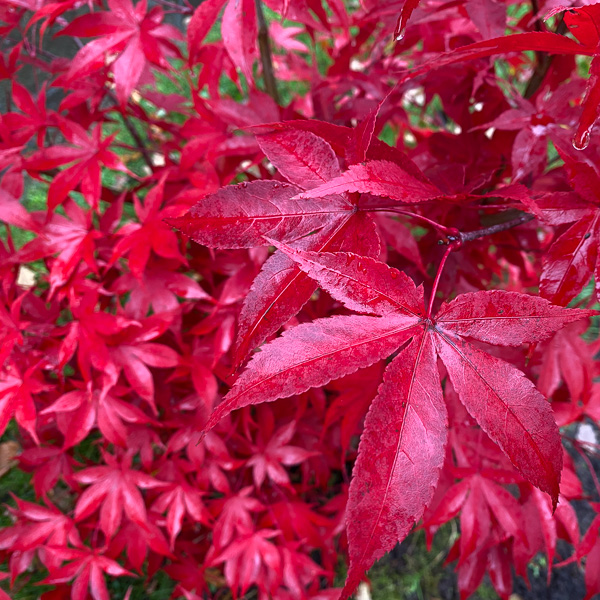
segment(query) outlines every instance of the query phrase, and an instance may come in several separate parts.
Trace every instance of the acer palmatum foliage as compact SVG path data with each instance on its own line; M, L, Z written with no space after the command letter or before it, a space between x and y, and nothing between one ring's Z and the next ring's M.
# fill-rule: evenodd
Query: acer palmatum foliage
M442 525L456 519L460 534L448 550L462 599L476 591L486 573L501 599L512 595L514 575L528 579L528 563L542 552L551 571L576 563L590 598L600 592L600 486L588 487L598 446L577 436L578 425L600 422L596 328L589 326L597 306L600 164L594 124L598 116L599 5L559 7L552 3L400 2L205 0L197 6L184 0L61 2L0 0L0 78L7 93L0 118L0 431L19 451L12 481L32 478L5 498L7 519L0 533L0 597L41 581L43 600L146 597L163 571L175 598L241 596L294 600L349 597L374 563L418 526L430 541ZM344 589L333 588L340 553L350 560ZM574 500L587 500L586 529L580 526Z

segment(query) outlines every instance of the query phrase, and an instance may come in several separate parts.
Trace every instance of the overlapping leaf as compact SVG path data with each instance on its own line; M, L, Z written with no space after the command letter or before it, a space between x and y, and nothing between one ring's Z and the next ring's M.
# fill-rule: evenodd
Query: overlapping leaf
M211 247L228 248L250 247L264 244L265 234L279 241L291 242L297 240L298 247L309 250L330 251L348 250L369 256L378 256L380 244L374 223L367 213L357 211L357 206L344 195L334 194L315 200L296 198L302 191L328 181L340 173L338 160L329 142L309 131L289 132L274 130L258 135L258 142L272 162L290 182L258 181L227 187L199 202L186 216L166 220L197 241ZM316 284L288 257L277 251L264 265L245 300L240 319L235 352L236 362L241 362L248 353L298 312L316 289Z
M207 430L234 409L297 394L366 366L410 342L386 369L383 384L369 411L350 490L348 528L351 562L344 597L351 593L371 564L403 538L422 514L433 493L444 458L446 420L439 382L435 382L436 354L443 360L452 383L468 412L502 449L522 475L557 501L562 461L560 438L548 403L519 369L484 352L464 338L510 346L545 339L565 325L589 315L591 311L562 309L541 298L503 291L481 292L460 296L440 310L436 319L426 316L422 303L422 294L405 274L371 259L347 253L319 253L296 250L276 244L327 291L350 309L382 316L338 316L295 327L261 349L208 421Z
M108 5L111 10L82 15L61 30L60 35L98 38L82 47L71 63L67 77L71 81L84 77L104 67L107 61L107 55L112 52L119 52L119 56L111 64L116 84L116 95L121 104L125 104L141 78L144 69L148 63L164 68L168 66L166 56L180 56L178 48L173 42L183 38L178 29L169 24L163 23L164 14L161 8L156 6L147 11L147 2L143 0L136 5L130 0L109 0Z

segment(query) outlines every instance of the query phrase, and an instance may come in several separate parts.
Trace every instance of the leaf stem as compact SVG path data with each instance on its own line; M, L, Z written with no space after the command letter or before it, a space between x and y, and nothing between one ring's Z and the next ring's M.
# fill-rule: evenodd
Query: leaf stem
M456 248L455 244L451 243L447 246L445 253L442 258L433 284L426 316L427 320L431 318L434 303L437 290L443 269L446 261L450 253Z
M446 236L452 231L452 230L428 218L421 215L400 209L396 208L387 208L383 207L379 208L369 209L368 212L390 212L406 216L420 221L429 225Z

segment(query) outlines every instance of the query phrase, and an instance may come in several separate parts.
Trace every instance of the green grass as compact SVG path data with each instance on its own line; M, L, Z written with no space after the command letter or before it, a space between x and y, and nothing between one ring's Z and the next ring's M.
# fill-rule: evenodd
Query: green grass
M174 590L175 584L164 572L160 571L148 581L143 577L129 577L111 578L108 583L109 597L113 600L119 600L124 597L129 587L131 586L131 600L169 600ZM181 598L183 596L176 596L174 600Z
M427 551L424 531L420 530L415 531L398 547L375 564L368 573L370 584L370 593L373 600L427 600L443 597L442 591L453 590L453 597L457 596L456 591L456 577L453 567L443 566L447 553L457 534L455 524L449 523L440 529L434 539L431 552ZM498 596L492 586L485 580L471 600L497 600ZM334 584L342 587L346 576L346 567L341 563Z

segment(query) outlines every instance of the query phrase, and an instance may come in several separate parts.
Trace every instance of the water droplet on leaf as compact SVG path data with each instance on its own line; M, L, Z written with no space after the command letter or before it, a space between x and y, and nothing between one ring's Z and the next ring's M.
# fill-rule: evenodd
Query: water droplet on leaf
M579 130L572 139L572 143L573 147L577 150L585 150L588 146L590 141L591 133L591 127L590 127L581 132Z

